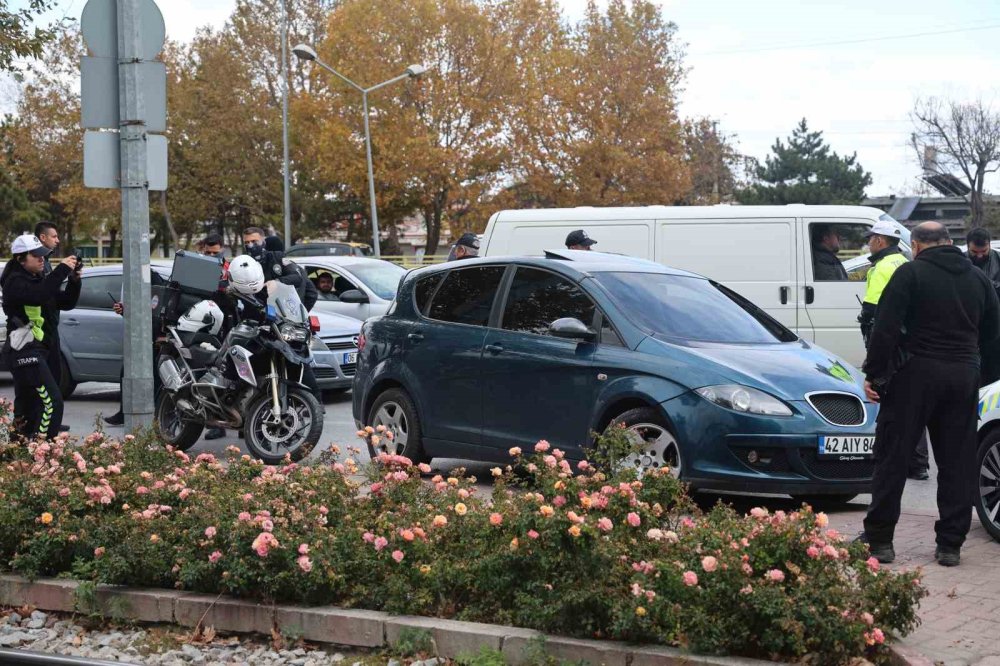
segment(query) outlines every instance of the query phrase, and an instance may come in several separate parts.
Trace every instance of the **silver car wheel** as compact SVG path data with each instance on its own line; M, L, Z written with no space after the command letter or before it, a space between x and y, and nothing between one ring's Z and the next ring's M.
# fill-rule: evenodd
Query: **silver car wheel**
M1000 441L996 441L985 453L979 472L979 482L980 502L982 507L985 511L982 517L989 520L996 529L1000 529Z
M392 433L391 448L387 443L387 438L382 438L383 444L378 447L387 452L399 455L406 447L408 439L409 428L404 408L394 401L387 401L381 405L375 414L372 425L373 427L384 426L386 430Z
M678 442L674 436L664 427L651 423L640 423L628 427L629 439L641 450L626 457L622 463L626 466L636 469L640 475L647 471L668 467L673 478L679 478L682 470L682 461Z

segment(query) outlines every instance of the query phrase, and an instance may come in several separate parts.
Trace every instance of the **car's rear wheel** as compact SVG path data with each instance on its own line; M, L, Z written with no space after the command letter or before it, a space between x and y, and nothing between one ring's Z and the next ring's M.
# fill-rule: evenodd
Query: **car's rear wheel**
M60 374L59 389L63 399L69 398L74 392L77 387L77 383L73 379L68 365L64 356L60 355Z
M608 428L624 427L637 450L622 460L622 465L636 469L640 475L646 472L667 467L675 478L683 478L683 461L680 444L665 420L656 410L646 407L630 409L612 420Z
M392 388L379 395L369 413L368 424L376 428L382 426L392 433L392 439L382 437L376 449L369 439L368 447L371 458L375 459L379 453L385 452L405 456L415 464L427 462L431 459L423 451L421 423L414 404L408 394L402 389Z
M827 495L819 494L796 494L791 496L797 503L804 503L817 510L824 510L830 508L838 508L846 504L856 497L857 493L845 493L843 494L831 494Z
M980 444L977 455L977 467L978 491L975 502L976 510L985 529L995 540L1000 541L1000 428L987 434Z

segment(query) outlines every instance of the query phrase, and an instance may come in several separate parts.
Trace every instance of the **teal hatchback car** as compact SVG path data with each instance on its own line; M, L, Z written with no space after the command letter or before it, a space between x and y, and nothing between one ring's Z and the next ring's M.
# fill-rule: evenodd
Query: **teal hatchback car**
M394 430L393 450L421 462L434 456L506 462L510 446L528 446L542 438L565 450L568 457L583 458L596 433L618 424L628 427L643 450L629 461L642 470L665 466L695 488L788 494L805 499L845 500L871 489L876 406L865 400L859 373L835 356L803 340L735 292L702 277L643 260L593 252L559 251L540 257L471 259L408 272L387 314L368 320L362 328L353 397L353 415L358 425L383 425Z

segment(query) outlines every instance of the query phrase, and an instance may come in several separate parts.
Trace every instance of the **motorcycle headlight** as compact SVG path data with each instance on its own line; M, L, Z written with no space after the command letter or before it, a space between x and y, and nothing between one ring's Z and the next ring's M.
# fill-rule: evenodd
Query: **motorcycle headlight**
M774 416L791 416L792 412L790 408L779 400L763 392L753 388L737 385L719 385L696 389L696 393L710 402L734 411L744 413Z
M301 327L296 326L292 324L283 324L279 329L282 339L287 342L304 342L308 336L308 331Z
M310 349L315 352L323 352L327 351L327 347L325 343L318 337L313 337L310 343Z

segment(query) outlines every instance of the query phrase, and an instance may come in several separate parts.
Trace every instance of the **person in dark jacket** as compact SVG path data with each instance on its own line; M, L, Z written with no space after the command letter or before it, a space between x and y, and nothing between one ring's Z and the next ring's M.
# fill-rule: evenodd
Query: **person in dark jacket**
M3 309L7 318L8 334L2 351L15 383L14 417L16 431L24 437L46 436L52 438L60 431L64 403L56 379L49 369L48 360L51 344L57 344L56 332L60 311L74 308L80 295L81 281L76 271L77 263L74 257L65 258L48 276L44 275L45 258L51 252L34 235L26 234L16 238L11 248L11 257L0 276L0 287L3 291ZM61 290L62 283L68 280L67 289Z
M975 266L984 272L1000 297L1000 254L991 248L991 237L989 231L983 228L975 228L968 233L966 254ZM1000 338L983 349L981 380L981 385L987 385L1000 379Z
M840 250L840 238L835 228L830 225L822 224L818 225L811 225L814 281L848 281L848 276L846 270L837 256Z
M880 299L864 367L866 395L881 405L876 428L873 494L860 539L868 542L872 555L882 563L894 560L893 541L907 470L921 434L927 427L938 468L937 500L940 518L935 525L937 548L934 556L942 566L956 566L960 560L960 550L970 528L975 474L977 410L981 347L1000 336L1000 303L991 282L951 242L947 229L938 222L925 222L911 232L914 260L897 268Z
M313 307L319 298L318 291L315 284L308 277L306 270L291 260L284 257L284 243L280 237L271 235L266 237L264 243L265 249L275 255L280 255L285 270L290 268L298 273L301 278L301 282L296 288L300 299L308 311L311 311Z

